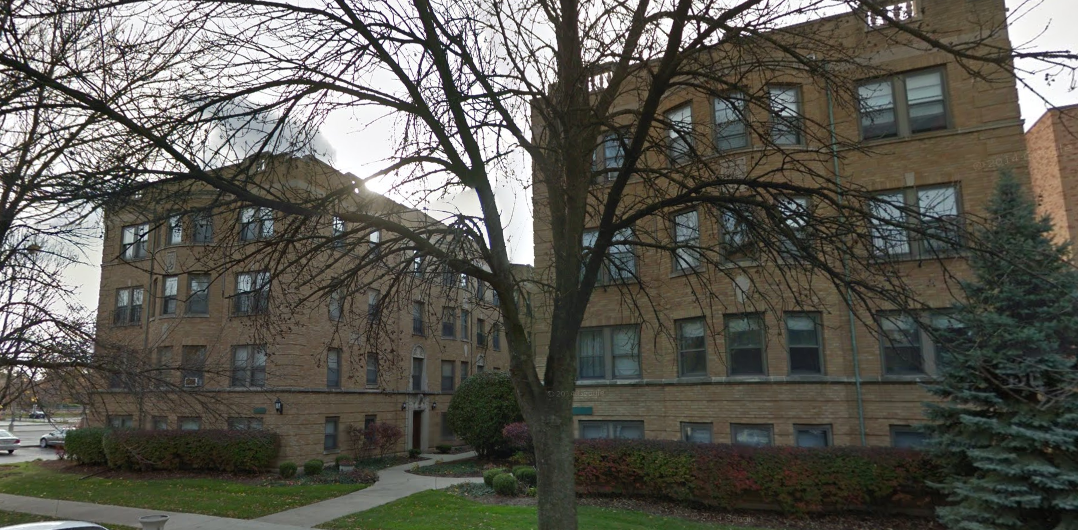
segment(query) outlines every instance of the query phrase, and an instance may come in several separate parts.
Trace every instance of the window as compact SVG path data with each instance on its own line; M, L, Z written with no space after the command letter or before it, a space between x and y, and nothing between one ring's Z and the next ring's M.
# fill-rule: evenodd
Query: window
M340 388L340 376L341 350L337 348L330 348L327 352L327 373L326 384L327 388Z
M787 343L789 359L789 373L794 376L803 374L818 375L823 373L820 318L818 314L796 313L786 313L785 318Z
M484 301L487 288L486 283L482 281L478 281L477 284L476 299L479 301Z
M380 246L382 242L382 235L381 231L376 229L370 233L369 238L369 242L370 252L374 255L378 255L380 251Z
M918 375L926 373L922 351L921 332L914 318L907 314L893 313L879 315L881 348L883 357L884 371L885 375Z
M468 290L470 286L470 279L468 275L462 272L459 276L459 288L461 289Z
M413 323L413 328L412 330L414 335L423 336L425 335L425 329L423 317L424 313L424 303L416 301L417 302L413 302L413 313L412 317Z
M237 274L236 293L234 300L234 315L254 315L268 312L270 281L270 272L261 272L248 272Z
M612 239L612 243L608 249L607 256L602 265L596 283L604 284L627 281L636 278L636 262L633 246L630 242L635 240L632 228L626 228L617 231ZM582 240L582 246L586 253L583 259L587 260L595 245L598 234L598 230L588 230L583 233Z
M807 229L810 211L808 198L795 196L778 198L776 206L779 214L782 218L784 224L780 229L780 252L785 257L794 257L801 256L804 250L808 245L807 236Z
M470 326L469 328L470 320L470 311L461 308L460 315L461 340L466 341L470 340Z
M712 423L693 423L681 422L682 441L698 443L712 443Z
M486 332L485 327L485 319L476 319L476 346L485 348L487 344Z
M492 325L491 333L492 345L493 350L500 351L500 325L496 323Z
M961 245L962 237L962 227L960 223L958 204L957 189L953 185L944 187L922 188L917 190L917 210L922 230L921 246L922 254L931 255L951 253L958 249Z
M890 425L891 446L896 448L919 449L927 446L928 437L925 433L909 425Z
M335 451L339 448L338 441L338 433L339 417L325 417L324 440L324 451Z
M188 280L189 284L188 291L188 298L185 307L186 314L208 314L208 290L210 283L210 276L206 274L188 274Z
M872 80L861 84L858 88L862 138L866 140L903 136L948 128L945 88L942 68L924 71L910 72L883 79Z
M745 253L750 242L751 227L754 222L752 211L748 207L739 205L731 205L722 209L720 213L721 233L721 243L724 251L728 257L735 257Z
M364 429L366 430L371 428L377 421L377 415L366 415L364 418Z
M331 247L338 249L343 248L345 242L343 238L346 228L345 221L339 217L333 216L331 223Z
M441 334L443 338L456 338L455 325L457 317L456 309L452 307L443 307L442 329Z
M231 417L227 419L227 428L230 430L246 431L247 430L263 430L263 421L261 418L245 417Z
M153 416L151 419L151 430L168 430L168 422L167 417L163 416Z
M889 5L883 5L879 6L886 12L886 15L897 22L906 21L917 17L917 4L916 0L900 0ZM866 12L866 22L870 28L884 27L888 26L888 21L878 14L871 12Z
M579 421L580 438L585 439L644 439L644 421Z
M367 362L366 367L366 386L378 386L378 371L379 365L377 353L372 352L367 354L366 358Z
M154 371L151 376L154 380L152 384L156 387L163 388L167 386L167 375L172 366L172 346L161 346L156 349L153 365Z
M831 425L794 425L795 441L797 447L828 447L832 445L832 429Z
M165 276L162 286L163 287L162 296L162 304L161 315L174 315L177 313L178 297L178 288L179 276Z
M180 430L192 431L196 431L201 429L201 417L178 417L178 425Z
M167 245L177 245L182 243L183 237L183 217L180 215L171 215L168 220L168 224Z
M369 322L377 322L380 317L380 312L379 308L380 300L380 291L376 289L368 289L368 296L367 317Z
M213 242L213 221L210 212L196 212L192 214L193 234L193 242L197 244L207 244Z
M412 391L421 392L424 390L424 358L420 357L413 357L412 362Z
M700 376L707 376L707 363L704 318L695 318L686 320L678 321L676 325L677 329L679 369L679 377Z
M624 164L624 154L626 143L625 135L621 132L612 132L604 135L602 145L602 168L608 171L604 174L604 180L614 180L617 175L617 170L621 168Z
M908 235L905 227L906 223L904 196L903 191L877 194L870 204L870 212L872 219L871 235L874 249L877 254L887 256L902 256L910 254L910 247Z
M441 431L440 432L441 438L444 440L452 440L456 438L455 434L452 430L449 424L448 419L448 413L444 412L440 414Z
M700 262L700 252L699 248L700 234L698 212L693 210L675 215L673 219L674 225L674 241L675 245L674 256L674 270L678 271L691 270L697 268Z
M240 216L240 241L252 241L269 238L273 236L273 213L271 209L263 207L250 207L241 209Z
M639 326L635 325L580 329L578 336L577 352L578 356L578 379L583 380L608 379L636 379L641 377L641 367L639 351Z
M668 155L672 164L678 164L686 162L692 155L692 134L693 130L691 105L687 104L667 112L665 116L669 125L668 136Z
M441 361L441 392L452 392L455 388L455 361Z
M469 377L469 363L463 360L460 364L460 383L463 384L465 380Z
M264 346L258 345L242 345L233 348L233 358L231 380L231 387L264 387L266 376L266 363L267 355Z
M771 111L771 140L776 145L802 145L801 105L799 88L790 86L772 86L768 87Z
M761 446L769 446L773 445L773 426L769 424L731 424L731 431L732 443L736 445Z
M207 355L207 350L206 346L184 346L182 349L181 366L182 383L185 388L198 387L203 385L204 368Z
M140 287L132 287L117 290L116 299L116 308L114 314L114 326L138 325L141 323L141 316L143 300L143 289Z
M133 416L129 415L107 415L107 421L108 427L112 429L130 429L134 428Z
M122 227L122 248L121 253L124 260L134 260L146 258L149 254L147 249L149 226L147 223L127 226Z
M733 376L742 375L767 375L764 353L763 323L761 315L726 315L725 319L726 323L726 341L729 360L729 375Z
M716 148L720 151L724 151L746 147L748 143L747 110L746 101L744 95L738 91L722 97L714 98L714 119Z
M341 320L343 309L343 296L340 289L336 289L330 293L328 304L328 317L330 321L336 322Z
M484 356L481 355L477 357L475 364L476 364L475 369L476 373L483 373L485 369L485 363Z
M411 272L416 273L421 273L423 268L423 258L421 254L417 251L412 251Z

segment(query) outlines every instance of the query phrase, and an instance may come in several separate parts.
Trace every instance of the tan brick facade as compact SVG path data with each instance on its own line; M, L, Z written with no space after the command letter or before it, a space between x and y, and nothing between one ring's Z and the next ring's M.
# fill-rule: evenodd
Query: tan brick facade
M490 331L497 320L497 308L489 290L479 300L473 279L465 289L456 275L449 276L452 286L443 285L444 273L425 270L431 281L407 293L400 293L382 309L383 332L369 336L365 290L342 303L340 320L332 320L327 297L312 294L315 284L270 275L268 315L238 315L237 288L246 272L272 270L257 251L239 263L222 265L258 245L237 241L239 209L214 211L212 243L195 242L195 220L192 214L184 214L181 241L169 245L169 202L146 197L141 205L106 214L98 328L103 344L98 353L123 357L125 349L131 370L139 373L138 392L127 391L122 383L104 381L92 400L91 423L102 425L111 419L139 428L182 427L181 418L202 428L227 428L230 418L245 418L282 435L281 460L301 462L311 458L332 459L335 454L348 449L347 427L369 421L392 422L406 431L401 450L459 443L441 424L453 391L442 391L443 362L452 362L452 388L459 386L463 370L508 370L504 335L495 340ZM327 178L346 178L318 161L291 159L272 167L271 179L314 182ZM124 228L147 223L149 228L145 256L124 256ZM442 312L446 305L457 310L452 337L443 337ZM198 274L210 279L205 311L200 310L196 295ZM143 291L139 315L121 307L122 296L133 301L132 289ZM337 418L337 449L325 449L328 418ZM265 347L264 381L259 380L258 364L248 345ZM424 334L414 333L413 302L422 302ZM423 369L419 391L413 389L413 360L422 358ZM337 385L333 385L329 363L330 349L338 349ZM166 278L176 278L174 310L168 304ZM372 353L378 356L377 375L369 377L367 360ZM205 349L204 364L192 368L184 358L196 359L200 347ZM236 371L237 349L250 356L243 369ZM462 330L461 309L470 310L467 334ZM484 321L485 346L478 343L479 320ZM274 413L275 400L282 402L282 414Z
M1078 231L1078 158L1078 104L1066 107L1051 109L1042 116L1026 134L1029 168L1032 185L1040 213L1051 217L1055 225L1057 241L1074 241Z
M894 430L923 421L922 403L929 398L921 385L932 380L932 346L926 337L920 337L924 374L886 374L874 313L849 313L843 301L845 294L815 277L786 275L796 285L812 285L819 302L811 308L789 304L783 294L787 287L762 266L737 270L712 267L687 275L674 270L671 252L640 247L634 251L637 274L649 297L645 311L634 310L620 288L596 287L584 319L583 328L631 326L639 330L640 376L578 381L574 405L577 435L584 436L584 421L642 422L646 438L682 439L682 423L709 423L713 442L731 442L732 425L768 425L773 433L772 444L795 444L794 425L828 426L835 445L858 445L863 435L868 445L890 445ZM849 149L840 154L838 171L842 179L871 190L921 190L943 185L955 188L962 215L980 215L993 190L1001 166L1013 171L1022 183L1030 181L1014 80L990 82L972 76L946 54L901 47L864 28L864 21L852 14L808 24L802 29L819 29L822 36L835 34L870 62L898 76L927 71L941 71L947 123L943 129L864 142L865 151ZM953 275L960 277L968 270L962 257L944 259L948 275L934 260L907 260L897 268L928 308L948 309L953 303ZM731 355L725 328L743 312L762 315L764 375L730 375ZM970 20L1001 20L1004 14L1003 0L928 0L919 3L940 31L962 34L975 31ZM792 375L784 316L803 311L818 315L822 370L816 375ZM774 77L800 90L805 127L822 129L808 138L824 138L829 121L827 85L818 79L805 79L803 74L778 72ZM679 377L678 321L700 318L705 323L705 374ZM536 277L540 283L553 283L551 228L543 186L534 187ZM710 96L680 88L668 94L659 111L690 104L696 134L711 127L714 113ZM755 136L747 148L703 157L707 164L742 160L742 166L767 171L769 149ZM857 103L839 99L834 108L834 127L839 138L860 138ZM716 223L700 217L699 238L705 244L717 244ZM643 183L631 180L624 193L633 198L649 193ZM536 334L538 351L545 351L551 337L541 324ZM830 159L818 160L820 173L829 172ZM825 151L828 145L805 145L806 151ZM626 101L615 108L638 108L638 101ZM739 285L752 285L751 293L743 298ZM835 90L833 98L852 91ZM643 160L645 166L663 161Z

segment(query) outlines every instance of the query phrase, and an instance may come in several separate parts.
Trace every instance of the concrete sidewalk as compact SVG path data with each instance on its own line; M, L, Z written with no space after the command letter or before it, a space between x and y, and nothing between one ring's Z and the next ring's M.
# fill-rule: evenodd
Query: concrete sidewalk
M339 497L313 504L259 518L254 521L294 527L311 528L329 521L358 512L364 511L425 490L443 488L463 482L481 482L482 478L455 478L429 477L407 473L415 464L409 463L379 471L379 480L371 487ZM419 462L420 466L433 465L438 459L447 462L475 457L474 451L452 455L423 454L428 460Z
M357 512L366 510L425 490L440 488L463 482L481 482L481 478L450 478L428 477L407 473L416 463L409 463L379 471L379 480L371 487L336 498L252 520L237 519L70 501L0 494L0 510L33 514L59 519L88 521L108 525L121 525L140 528L138 518L148 515L164 514L170 517L164 530L303 530ZM432 465L439 459L446 462L473 457L475 452L453 455L423 454L428 460L418 462L420 466Z
M88 521L99 523L105 525L123 525L136 528L141 527L138 521L141 516L161 514L169 515L170 519L164 528L168 530L193 530L198 529L217 530L300 530L307 527L286 526L254 521L201 515L86 503L0 494L0 510L34 514L58 519Z

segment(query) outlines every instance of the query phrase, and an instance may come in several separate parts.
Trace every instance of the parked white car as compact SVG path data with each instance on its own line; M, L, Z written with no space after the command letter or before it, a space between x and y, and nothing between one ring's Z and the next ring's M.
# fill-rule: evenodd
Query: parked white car
M20 439L19 439L7 431L0 429L0 452L5 450L10 454L20 447Z
M47 448L51 446L63 446L65 441L66 435L68 432L75 429L69 428L62 428L53 431L45 435L40 440L38 445L42 448Z
M47 522L39 522L22 524L2 527L0 530L107 530L109 529L93 523L76 521L49 521Z

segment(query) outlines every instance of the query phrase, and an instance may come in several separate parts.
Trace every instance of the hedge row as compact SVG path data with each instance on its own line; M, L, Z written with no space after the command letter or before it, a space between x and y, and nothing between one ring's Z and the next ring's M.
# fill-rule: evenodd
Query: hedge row
M105 465L107 461L102 442L107 429L103 428L81 428L67 432L64 442L64 448L67 455L79 463L87 465Z
M108 467L115 469L140 470L199 470L233 472L253 472L272 467L279 451L279 436L275 433L264 431L202 430L192 431L166 430L113 430L105 432L101 442ZM80 462L91 463L82 459L80 454Z
M725 509L758 505L769 505L791 513L876 508L924 508L940 500L927 484L941 479L941 469L920 451L885 448L837 447L833 448L755 447L648 440L581 440L576 443L576 484L581 493L631 495L701 503Z

